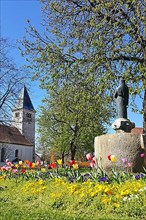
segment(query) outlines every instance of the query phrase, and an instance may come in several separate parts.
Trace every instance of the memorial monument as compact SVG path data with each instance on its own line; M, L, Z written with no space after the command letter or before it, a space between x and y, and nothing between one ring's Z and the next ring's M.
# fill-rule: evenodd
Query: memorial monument
M129 89L127 85L126 84L124 79L121 79L119 87L116 89L115 93L115 97L117 113L117 118L113 124L112 123L112 128L117 132L113 134L107 134L95 137L94 145L95 157L96 157L98 162L98 166L106 171L109 171L113 165L109 159L108 161L108 156L111 155L115 155L117 159L116 166L117 170L124 170L125 168L122 158L126 158L129 163L133 172L142 172L145 167L146 169L146 157L142 157L139 155L145 155L146 153L146 142L145 144L146 136L143 134L135 134L131 133L131 130L135 127L135 123L131 122L128 118L127 114L127 110L129 99Z
M118 119L112 124L112 128L115 130L119 131L120 130L126 132L130 132L135 126L135 124L131 122L127 118L127 110L129 99L129 89L125 82L126 81L122 78L119 86L116 90L115 95L117 109Z

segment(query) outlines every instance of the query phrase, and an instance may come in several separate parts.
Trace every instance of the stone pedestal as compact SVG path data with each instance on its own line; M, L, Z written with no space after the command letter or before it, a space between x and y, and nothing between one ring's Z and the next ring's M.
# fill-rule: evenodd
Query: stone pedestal
M141 159L140 155L141 153L145 153L146 155L146 135L142 134L123 133L121 132L122 133L108 134L103 135L96 137L95 138L94 146L95 154L96 159L97 158L98 162L98 166L106 171L111 171L113 164L109 159L108 161L108 155L115 155L117 159L117 161L114 165L116 166L117 170L125 170L125 167L121 159L123 158L127 158L129 162L133 163L133 167L132 168L133 172L142 172L144 166L146 169L146 157Z

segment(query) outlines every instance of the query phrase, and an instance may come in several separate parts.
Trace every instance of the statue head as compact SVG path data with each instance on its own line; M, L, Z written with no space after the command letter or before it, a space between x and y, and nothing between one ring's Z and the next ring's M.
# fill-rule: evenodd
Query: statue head
M124 78L121 78L120 80L121 84L125 84L125 82Z

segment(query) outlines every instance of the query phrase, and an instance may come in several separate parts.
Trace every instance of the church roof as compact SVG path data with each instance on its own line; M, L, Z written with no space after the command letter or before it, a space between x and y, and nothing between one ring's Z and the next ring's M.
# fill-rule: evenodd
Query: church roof
M23 109L21 108L26 109L30 110L35 111L35 110L32 103L27 90L26 86L24 84L23 90L22 88L21 94L16 105L15 106L14 110L19 109Z
M33 145L25 136L21 134L19 130L17 128L4 125L1 125L0 123L0 143L15 144L22 145L33 146Z

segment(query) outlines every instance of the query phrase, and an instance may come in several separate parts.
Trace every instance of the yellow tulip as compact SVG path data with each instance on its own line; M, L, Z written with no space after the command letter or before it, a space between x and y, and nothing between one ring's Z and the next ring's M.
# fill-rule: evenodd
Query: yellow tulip
M36 164L34 163L32 163L32 168L35 168Z
M46 169L45 168L41 168L41 172L46 172Z
M23 161L19 161L19 165L22 165L23 163Z
M117 160L117 159L115 155L111 155L111 160L114 164Z
M73 169L76 170L79 168L78 165L79 164L73 164Z
M60 159L57 160L58 165L62 165L62 160Z

